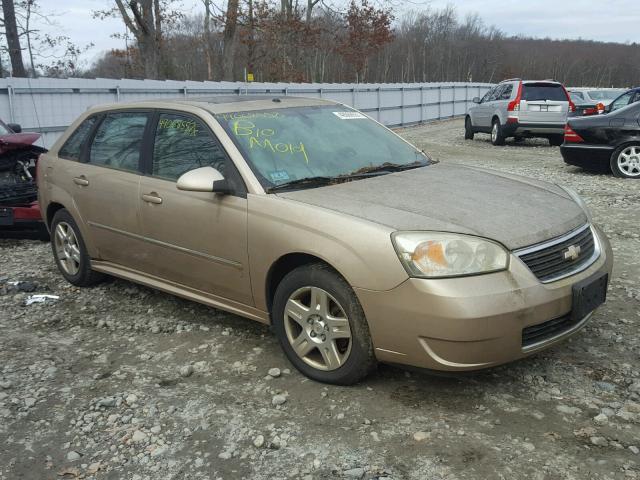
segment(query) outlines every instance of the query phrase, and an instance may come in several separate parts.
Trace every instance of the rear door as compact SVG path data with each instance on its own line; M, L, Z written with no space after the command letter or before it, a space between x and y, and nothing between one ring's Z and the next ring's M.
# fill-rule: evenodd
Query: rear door
M149 111L120 111L105 114L100 120L90 141L83 152L84 162L69 162L68 176L71 186L73 200L89 233L92 244L97 250L97 258L133 268L139 268L144 252L144 244L141 240L138 214L139 204L139 191L142 143L150 116Z
M529 82L523 84L520 106L519 121L524 124L532 123L535 124L562 124L566 123L569 106L569 102L565 91L561 84L553 82Z

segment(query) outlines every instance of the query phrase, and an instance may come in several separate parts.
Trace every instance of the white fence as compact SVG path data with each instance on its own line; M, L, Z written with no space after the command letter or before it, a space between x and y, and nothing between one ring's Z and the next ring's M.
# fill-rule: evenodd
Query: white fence
M473 97L481 96L490 88L491 84L467 83L368 84L310 84L211 82L100 79L2 78L0 82L0 118L6 122L22 124L23 130L43 133L40 143L48 148L75 118L88 108L99 104L162 98L191 97L218 95L283 95L317 97L338 101L361 110L387 126L404 126L466 114Z

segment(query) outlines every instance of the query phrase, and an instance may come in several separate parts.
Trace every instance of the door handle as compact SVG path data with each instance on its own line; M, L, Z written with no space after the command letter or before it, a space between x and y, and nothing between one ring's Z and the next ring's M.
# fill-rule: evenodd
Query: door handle
M81 176L73 178L73 182L77 185L82 186L88 186L89 184L89 182L87 178L83 175L81 175Z
M142 195L142 198L145 202L155 204L161 204L162 202L162 198L158 196L159 195L155 192L151 192L151 193Z

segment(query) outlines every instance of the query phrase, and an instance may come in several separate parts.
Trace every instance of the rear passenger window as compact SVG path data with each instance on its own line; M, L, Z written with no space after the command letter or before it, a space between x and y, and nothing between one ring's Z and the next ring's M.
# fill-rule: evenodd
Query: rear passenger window
M159 117L154 144L152 175L171 180L176 180L183 174L191 170L206 166L210 166L219 170L222 175L226 176L227 159L219 143L201 120L187 115L162 113Z
M58 152L59 157L72 160L80 160L82 148L87 137L96 122L96 117L90 117L82 122L70 136Z
M138 171L140 158L141 147L145 128L149 114L136 112L128 112L126 113L114 113L106 115L98 128L92 143L89 158L90 163L128 171Z
M513 84L509 84L504 87L504 88L500 94L499 100L507 100L511 98L512 93L513 89Z

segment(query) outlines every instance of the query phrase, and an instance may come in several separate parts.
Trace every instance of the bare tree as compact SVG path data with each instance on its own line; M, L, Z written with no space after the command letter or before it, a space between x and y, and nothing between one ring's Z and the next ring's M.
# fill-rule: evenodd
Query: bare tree
M238 24L239 8L239 0L228 0L226 15L223 33L223 50L222 73L222 80L234 80L234 58L236 34Z
M5 29L5 33L12 69L12 75L15 77L25 77L27 76L22 57L22 49L20 45L20 39L16 19L14 0L2 0L3 14L3 24Z

